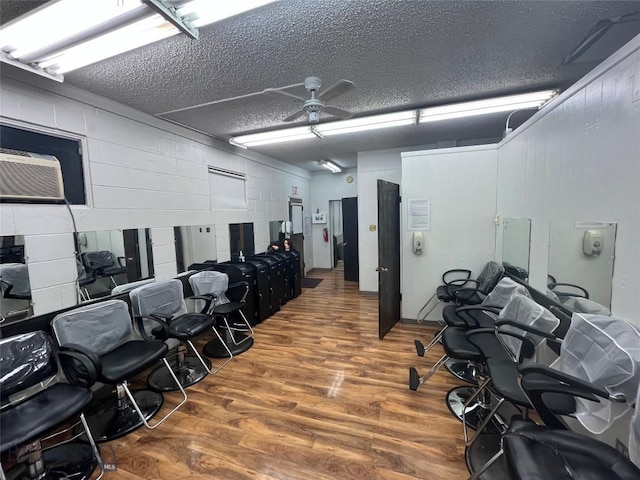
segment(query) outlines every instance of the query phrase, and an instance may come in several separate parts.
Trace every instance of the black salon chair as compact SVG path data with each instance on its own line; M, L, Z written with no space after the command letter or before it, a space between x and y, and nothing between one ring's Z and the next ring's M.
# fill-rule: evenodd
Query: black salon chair
M87 269L92 272L98 277L106 277L110 279L114 286L118 285L115 279L115 276L127 273L126 262L125 257L117 257L110 251L103 250L101 251L96 251L86 252L81 255L83 263Z
M96 282L96 278L95 271L91 270L92 269L87 270L83 264L80 259L76 259L77 275L77 284L79 296L82 301L87 301L91 299L89 291L88 286Z
M168 347L162 340L144 340L135 334L127 304L120 300L109 300L101 302L73 309L58 315L52 320L52 327L59 344L61 352L70 352L77 356L83 356L94 362L98 382L115 386L116 399L112 396L99 403L87 413L88 422L98 442L107 441L122 437L144 425L152 430L160 425L186 402L187 396L166 359ZM148 422L159 410L164 402L162 394L148 390L131 391L128 384L137 375L154 366L161 359L184 398L169 413L152 425ZM155 320L159 329L167 330L166 322Z
M441 301L448 303L454 302L459 305L468 305L481 303L486 295L492 290L502 277L504 273L504 268L494 261L490 261L484 266L476 279L471 279L472 271L467 269L455 269L447 271L442 275L442 280L443 284L437 287L436 291L420 310L417 316L418 321L422 323ZM438 301L433 302L434 298Z
M148 339L166 340L171 339L178 342L175 354L171 356L170 362L174 373L184 388L202 380L210 373L217 373L229 360L225 362L212 372L210 360L202 357L192 342L193 339L211 330L215 322L212 316L202 313L188 313L185 302L182 282L176 278L147 284L134 289L129 294L131 299L133 312L142 335ZM161 391L177 390L173 377L160 365L148 377L148 386ZM191 347L195 356L186 356L187 346ZM190 297L191 299L209 301L210 297ZM156 327L158 321L166 323L166 328ZM213 329L214 333L219 336L217 330Z
M23 263L5 263L0 265L0 289L2 293L2 297L7 299L26 300L31 300L31 291L28 270L28 266Z
M245 299L249 290L248 282L235 282L229 285L229 278L227 274L215 271L203 271L189 276L189 282L195 294L208 299L201 312L213 316L216 321L215 326L221 335L206 344L203 351L206 356L214 358L224 358L242 353L249 349L253 344L253 330L242 310L246 304Z
M0 397L2 404L0 412L0 448L4 465L0 467L0 479L52 479L71 478L79 480L89 478L99 466L100 472L98 479L104 474L103 463L84 416L83 411L92 399L91 387L98 378L93 363L70 352L60 352L59 361L65 376L60 370L53 342L47 334L41 331L0 339ZM69 422L79 416L79 421L70 426ZM59 431L52 433L55 427L61 427ZM78 440L83 435L88 441Z
M579 297L589 299L589 292L584 288L578 285L570 283L557 282L554 276L550 275L547 275L547 288L553 292L558 298L559 296L561 302L568 297Z

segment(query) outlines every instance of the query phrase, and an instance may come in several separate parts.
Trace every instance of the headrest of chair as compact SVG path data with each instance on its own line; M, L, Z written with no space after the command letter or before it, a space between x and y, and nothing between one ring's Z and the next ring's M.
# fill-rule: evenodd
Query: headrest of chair
M485 294L490 292L500 280L504 273L504 267L493 261L489 261L483 268L477 278L478 284L477 288Z
M530 327L549 333L551 333L558 327L560 320L548 310L527 296L515 294L500 312L498 320L511 320ZM534 346L538 347L544 339L543 337L529 333L525 333L515 327L503 327L502 330L511 331L524 336L533 342ZM522 342L518 339L506 335L502 337L503 341L518 358Z
M224 295L228 288L229 279L227 274L215 271L202 271L191 276L189 279L190 284L193 290L196 295L213 295L217 297Z
M30 287L30 283L28 271L28 267L26 264L18 263L6 263L4 264L0 264L0 279L7 284L13 286L10 294L19 295L30 295L31 292Z
M0 395L3 401L13 395L37 384L49 380L57 374L58 369L53 342L45 332L36 331L10 337L0 340Z
M575 297L571 296L569 297L565 297L561 302L564 306L573 312L606 316L610 316L611 314L610 310L604 306L592 300L581 297Z
M507 277L501 279L498 283L484 300L482 305L494 306L502 308L506 306L514 295L518 294L526 297L531 298L528 289L524 286Z
M93 251L87 252L82 254L86 264L91 268L95 269L107 267L115 265L115 261L113 253L110 251L103 250L101 251Z
M607 429L613 421L625 413L635 397L640 384L640 332L633 326L624 320L613 317L575 313L572 317L571 325L562 343L560 356L551 367L593 383L601 388L605 388L610 393L623 393L627 400L626 404L606 402L599 403L577 399L579 406L577 417L584 427L594 433L600 433Z
M116 295L127 293L141 286L151 283L155 282L156 280L154 277L149 279L141 280L124 284L118 285L112 289L111 294Z
M106 301L79 307L56 316L52 322L52 327L59 344L62 345L71 343L83 346L99 355L103 355L131 339L133 334L132 323L127 304L121 300L108 300Z
M180 311L186 311L184 304L183 286L181 281L174 279L158 281L141 286L129 292L132 303L133 313L137 316L148 317L152 314L157 314L169 316L173 316Z

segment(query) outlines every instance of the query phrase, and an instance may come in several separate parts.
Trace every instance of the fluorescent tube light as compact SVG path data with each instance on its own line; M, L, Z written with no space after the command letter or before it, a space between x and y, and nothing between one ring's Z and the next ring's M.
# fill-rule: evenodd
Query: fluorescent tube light
M329 160L319 160L317 164L329 170L333 173L338 173L342 172L342 168Z
M311 131L311 127L304 126L302 127L296 127L273 131L244 135L230 138L229 141L232 145L239 145L247 147L265 145L275 143L316 138L316 135Z
M488 99L460 103L435 107L431 107L420 110L419 119L420 123L432 122L473 116L522 109L539 107L555 95L556 92L552 90L537 92L518 95L513 95Z
M317 125L315 127L320 133L326 136L359 132L364 131L412 124L416 122L416 112L413 110L409 111L405 111L346 120Z
M192 18L191 22L196 28L225 19L239 14L262 6L275 1L276 0L237 0L224 2L208 0L193 0L178 9L178 14L183 17Z

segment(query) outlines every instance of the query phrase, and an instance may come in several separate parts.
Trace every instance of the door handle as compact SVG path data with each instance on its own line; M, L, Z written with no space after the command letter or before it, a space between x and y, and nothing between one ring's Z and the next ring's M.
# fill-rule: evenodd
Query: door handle
M388 270L388 268L386 267L377 267L375 271L380 272L387 272Z

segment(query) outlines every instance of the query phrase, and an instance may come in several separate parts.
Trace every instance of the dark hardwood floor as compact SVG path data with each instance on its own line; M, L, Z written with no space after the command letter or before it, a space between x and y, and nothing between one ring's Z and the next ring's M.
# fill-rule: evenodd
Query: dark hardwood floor
M463 455L462 424L450 415L444 401L445 393L459 383L443 369L415 393L408 389L408 367L415 364L423 372L442 354L439 346L422 359L416 356L413 341L415 337L430 339L432 331L422 328L397 324L383 341L378 340L377 297L359 295L356 284L342 281L342 271L312 273L323 280L315 289L304 289L301 296L287 303L280 312L256 327L254 348L238 356L221 371L188 389L189 402L156 430L141 429L119 440L102 445L105 460L117 464L117 471L106 473L105 479L211 479L316 480L379 479L383 480L436 479L462 479L468 476ZM167 393L164 411L181 397L179 393Z

